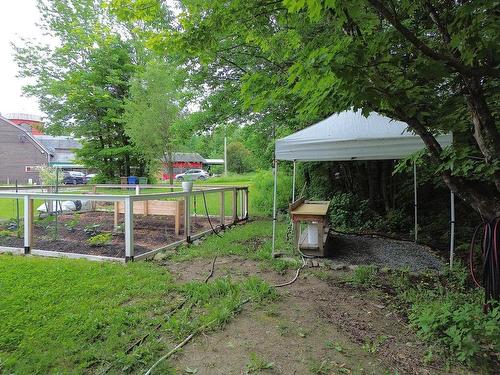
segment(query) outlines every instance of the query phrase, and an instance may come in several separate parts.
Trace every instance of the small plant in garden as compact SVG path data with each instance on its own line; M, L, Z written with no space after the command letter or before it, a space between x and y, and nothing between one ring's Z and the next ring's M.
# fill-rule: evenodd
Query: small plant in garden
M65 223L65 227L69 230L67 231L73 232L80 221L80 219L79 215L75 213L72 219Z
M369 353L373 354L374 353L378 352L379 349L382 344L387 341L388 337L389 336L382 335L377 337L373 340L369 339L365 340L364 344L363 345L363 349Z
M365 266L363 265L356 268L350 276L348 276L347 281L351 284L355 286L360 286L367 287L371 285L375 280L377 272L376 268L373 266Z
M261 370L272 369L274 365L274 363L270 362L267 361L255 353L251 353L250 358L246 366L246 373L248 374L257 373L261 371Z
M0 238L3 237L10 237L15 235L16 233L16 232L8 230L0 230Z
M110 243L112 239L112 234L110 233L101 233L96 235L95 235L87 239L87 243L91 246L104 246L110 244Z
M89 235L94 236L100 233L100 230L101 224L89 224L84 227L84 232Z
M325 343L325 347L329 349L333 349L340 353L344 350L341 344L337 342L335 342L331 340L327 340Z

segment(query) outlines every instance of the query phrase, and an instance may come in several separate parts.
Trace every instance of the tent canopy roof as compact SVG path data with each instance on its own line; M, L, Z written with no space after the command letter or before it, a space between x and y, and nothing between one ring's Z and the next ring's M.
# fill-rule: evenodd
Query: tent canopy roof
M364 117L360 111L346 111L331 116L309 127L276 141L276 160L321 161L370 160L401 159L425 147L420 137L409 131L406 123L393 120L374 112L370 113L368 117ZM448 135L437 136L438 142L444 147L451 144L452 136Z

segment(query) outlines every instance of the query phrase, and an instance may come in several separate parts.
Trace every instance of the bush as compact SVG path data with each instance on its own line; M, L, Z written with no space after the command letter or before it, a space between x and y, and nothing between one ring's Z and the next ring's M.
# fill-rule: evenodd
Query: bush
M435 349L443 351L449 356L454 358L461 362L471 365L474 361L486 358L494 358L500 350L500 307L497 303L492 310L486 314L483 313L483 291L479 289L469 289L467 271L462 265L457 264L452 272L447 271L444 276L428 276L418 282L411 280L408 272L397 273L393 278L392 283L396 290L398 298L408 306L408 316L410 324L415 328L419 337L433 345Z
M272 171L259 171L254 178L254 190L251 191L254 208L258 215L272 216L273 204L273 191L274 181ZM292 177L279 172L278 176L277 193L277 210L283 212L288 211L288 205L291 201L292 189Z
M87 239L87 243L91 246L104 246L110 244L110 243L112 239L112 234L110 233L101 233Z
M500 351L500 305L485 315L482 310L482 291L470 297L460 293L449 292L438 296L418 296L419 301L415 302L410 309L409 318L411 325L417 329L417 334L424 340L438 344L444 348L446 352L462 362L470 364L478 354L491 354Z
M342 230L362 230L377 227L380 220L380 216L370 209L367 200L363 200L351 193L337 193L331 198L330 211L330 221L335 228Z
M239 174L249 172L253 170L252 159L252 154L242 143L238 142L233 142L227 146L228 162L228 170Z

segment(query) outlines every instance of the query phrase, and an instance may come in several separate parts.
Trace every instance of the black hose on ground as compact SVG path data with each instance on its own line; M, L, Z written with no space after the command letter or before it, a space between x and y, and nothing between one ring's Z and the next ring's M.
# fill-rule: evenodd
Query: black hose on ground
M485 292L484 311L485 313L491 310L493 301L500 302L500 247L498 243L500 238L498 234L500 227L500 217L497 217L486 223L482 223L477 226L475 230L470 244L469 261L469 266L472 278L475 284L479 287L483 287ZM474 266L474 249L476 242L481 237L482 277L481 283L479 283ZM482 228L482 237L477 236Z

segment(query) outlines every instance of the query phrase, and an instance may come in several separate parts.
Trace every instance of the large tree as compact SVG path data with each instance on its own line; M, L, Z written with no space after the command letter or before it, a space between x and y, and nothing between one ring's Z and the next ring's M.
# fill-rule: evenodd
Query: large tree
M144 70L135 76L132 82L130 99L126 101L124 119L126 132L137 147L141 148L152 173L157 172L158 163L162 160L167 160L170 182L173 183L173 152L178 150L186 135L180 125L181 116L185 101L188 97L188 92L183 91L184 83L186 76L184 71L173 64L154 61L150 61Z
M248 112L281 119L287 116L306 124L335 112L352 108L361 108L364 113L375 111L405 122L425 143L430 159L448 187L468 203L487 220L500 214L500 186L498 117L499 109L497 2L485 0L466 1L432 0L360 0L312 1L296 0L275 1L255 0L246 1L182 0L177 31L165 30L157 33L150 44L158 50L176 50L184 55L197 72L211 72L212 93L227 88L229 81L238 100ZM435 135L451 131L455 134L453 146L443 150L436 140ZM130 7L136 6L135 15L143 17L147 12L146 1L126 0ZM297 124L288 122L290 128Z
M83 146L77 153L78 158L88 167L97 169L102 176L107 179L123 175L129 175L132 168L136 167L135 173L141 173L143 164L140 150L132 145L125 131L121 120L124 102L129 94L130 79L146 55L140 43L127 35L126 25L118 23L105 7L105 0L47 0L37 2L42 18L41 26L42 32L51 35L55 45L43 45L35 40L27 41L16 47L16 56L21 76L31 78L32 83L24 87L25 94L38 97L42 111L47 114L45 130L52 134L67 134L80 138Z

